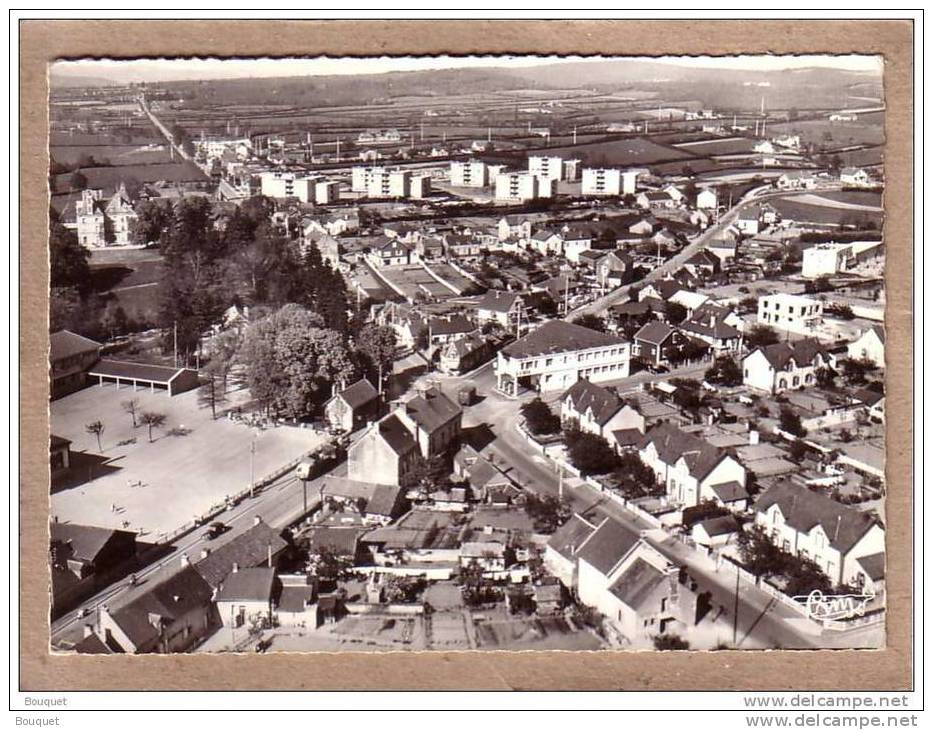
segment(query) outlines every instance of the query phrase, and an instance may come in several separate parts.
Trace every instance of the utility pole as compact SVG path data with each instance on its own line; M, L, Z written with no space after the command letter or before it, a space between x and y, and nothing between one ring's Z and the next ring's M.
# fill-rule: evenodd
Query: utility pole
M173 357L174 367L177 368L178 366L178 350L177 327L177 319L173 324Z
M254 497L254 458L256 447L255 435L254 433L250 446L250 498Z
M739 582L740 578L738 565L736 565L736 580L734 604L733 637L733 648L737 648L738 613L739 609Z

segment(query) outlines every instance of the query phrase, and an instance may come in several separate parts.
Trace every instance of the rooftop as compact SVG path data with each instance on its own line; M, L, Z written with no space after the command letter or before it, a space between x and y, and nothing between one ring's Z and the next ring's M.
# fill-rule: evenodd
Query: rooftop
M275 569L266 567L256 567L239 570L228 575L218 590L215 601L270 601L272 597L275 583Z
M623 339L595 331L582 326L560 320L550 320L502 350L507 357L522 358L625 344Z
M50 335L50 361L56 361L80 354L100 351L102 344L67 330L61 330Z

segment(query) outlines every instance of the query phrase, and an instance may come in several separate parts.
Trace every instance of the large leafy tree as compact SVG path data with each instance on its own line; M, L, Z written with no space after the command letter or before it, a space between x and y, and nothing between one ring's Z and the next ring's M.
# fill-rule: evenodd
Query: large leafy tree
M565 432L565 444L570 462L585 476L593 474L604 474L612 471L619 466L619 457L603 437L575 429L570 429Z
M132 226L131 236L134 244L139 245L157 244L161 242L162 236L172 223L174 218L173 208L170 201L155 199L142 201L136 206L136 213L137 217Z
M55 288L75 288L83 296L91 290L91 273L89 264L90 252L79 244L76 233L64 227L56 216L50 215L49 243L50 255L50 287Z
M354 376L354 367L350 353L341 334L331 329L325 329L323 319L318 315L297 304L288 304L270 315L250 325L245 332L239 354L253 398L270 413L293 418L305 417L317 411L331 394L334 384L348 381Z
M537 435L554 434L559 432L561 425L560 418L553 413L548 405L543 402L540 398L536 398L527 403L523 404L520 410L521 414L525 419L526 424L531 433Z
M384 380L384 373L391 368L398 347L395 332L390 327L373 323L366 323L361 329L356 339L356 346L365 366L377 380L379 392L382 392Z
M705 373L705 379L708 383L726 386L737 386L742 384L742 373L741 369L732 357L724 355L717 358L713 364Z

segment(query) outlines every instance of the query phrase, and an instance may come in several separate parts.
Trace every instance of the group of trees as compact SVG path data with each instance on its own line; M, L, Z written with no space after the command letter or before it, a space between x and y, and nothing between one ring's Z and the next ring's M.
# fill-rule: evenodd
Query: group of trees
M141 411L139 399L133 398L121 401L121 409L130 416L134 430L140 426L146 426L148 430L148 439L151 443L153 439L153 429L162 428L167 420L165 414L153 411ZM85 430L87 434L95 436L99 451L103 452L102 445L102 437L106 429L105 425L100 419L85 424Z
M745 567L756 575L766 577L779 576L787 580L783 590L790 595L806 595L816 589L826 593L831 592L832 586L828 577L813 560L785 551L773 543L765 529L760 526L738 532L738 546L741 559Z
M778 334L772 327L762 324L756 324L749 328L745 335L744 339L749 351L759 347L764 347L779 342L780 338Z
M606 440L598 435L582 431L577 428L572 427L565 430L564 435L564 441L568 457L572 465L579 470L584 477L594 474L606 474L616 469L620 463L619 457Z
M704 376L707 383L729 387L741 385L743 378L742 370L733 358L727 355L724 355L717 358L709 369L707 369Z
M572 515L572 509L568 503L550 495L540 496L530 493L525 496L524 508L526 513L533 521L535 531L544 534L552 533L569 520Z

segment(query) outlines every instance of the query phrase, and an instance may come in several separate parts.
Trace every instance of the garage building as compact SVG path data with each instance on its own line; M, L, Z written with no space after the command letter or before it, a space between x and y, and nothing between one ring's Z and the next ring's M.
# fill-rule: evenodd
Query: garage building
M88 375L92 382L96 378L101 386L107 383L113 383L118 386L132 386L134 390L146 388L153 392L158 389L165 390L172 396L196 388L199 384L198 372L192 369L171 367L141 363L102 359L91 368Z

